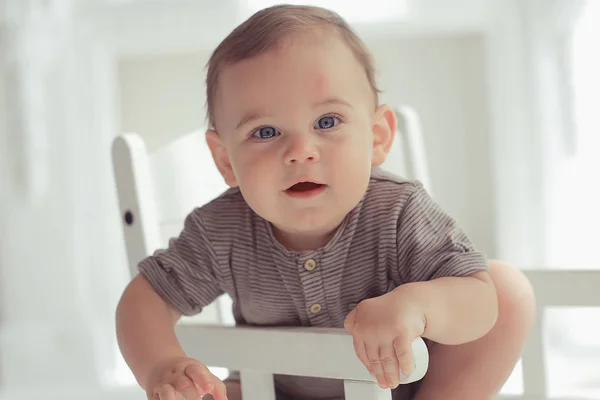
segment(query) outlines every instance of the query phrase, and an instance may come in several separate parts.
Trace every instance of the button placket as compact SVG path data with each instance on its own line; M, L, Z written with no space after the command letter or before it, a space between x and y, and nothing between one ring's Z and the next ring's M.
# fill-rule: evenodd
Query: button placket
M302 258L298 259L298 268L301 286L305 296L305 307L311 326L322 326L327 323L327 313L325 312L326 302L321 269L319 261L320 258L318 254L313 254L307 258Z

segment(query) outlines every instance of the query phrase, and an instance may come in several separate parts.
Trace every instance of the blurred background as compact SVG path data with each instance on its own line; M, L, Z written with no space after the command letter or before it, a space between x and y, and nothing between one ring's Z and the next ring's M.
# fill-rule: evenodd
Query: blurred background
M123 132L139 132L151 153L173 140L201 134L205 128L205 65L213 49L234 27L258 9L277 3L265 0L0 0L0 399L144 399L118 352L114 332L114 309L129 276L110 153L112 140ZM490 257L504 259L520 268L598 269L600 206L600 0L324 0L303 2L332 8L348 19L371 48L377 63L382 102L412 106L420 116L434 197ZM548 309L545 325L548 383L551 397L600 399L600 313L595 309ZM198 157L207 201L224 187L205 149ZM518 367L503 392L518 393L523 389Z

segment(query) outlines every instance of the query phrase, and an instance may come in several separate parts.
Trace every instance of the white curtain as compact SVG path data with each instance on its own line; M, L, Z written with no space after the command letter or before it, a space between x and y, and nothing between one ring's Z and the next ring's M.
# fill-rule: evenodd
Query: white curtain
M110 116L112 82L105 77L113 65L104 65L102 51L93 40L87 41L93 28L76 15L76 5L69 0L4 0L0 5L0 134L1 193L0 213L0 389L11 398L53 398L52 387L72 392L78 387L99 387L114 368L114 306L125 281L126 268L110 162L110 142L116 131Z
M577 18L573 21L572 32L566 45L565 59L567 86L571 95L566 99L572 103L567 105L570 112L568 149L556 163L554 181L549 194L553 201L547 217L551 222L549 227L548 248L550 263L560 268L600 268L600 262L597 257L596 249L600 242L598 231L600 224L600 138L600 54L596 38L600 37L600 1L588 1L580 10Z

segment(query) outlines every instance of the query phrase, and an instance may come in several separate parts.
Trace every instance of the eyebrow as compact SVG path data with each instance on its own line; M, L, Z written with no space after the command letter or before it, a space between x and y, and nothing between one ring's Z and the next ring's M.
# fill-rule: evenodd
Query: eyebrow
M236 127L236 129L239 129L245 125L253 121L270 115L268 114L257 111L252 111L247 113L241 118ZM351 108L353 108L351 104L345 100L337 97L329 97L315 104L315 106L331 105L332 104L342 105Z
M267 116L266 114L261 112L255 111L251 111L243 116L236 126L236 129L240 129L243 126L257 119Z
M316 106L335 104L346 106L350 108L353 108L351 104L345 100L341 98L335 97L330 97L316 104Z

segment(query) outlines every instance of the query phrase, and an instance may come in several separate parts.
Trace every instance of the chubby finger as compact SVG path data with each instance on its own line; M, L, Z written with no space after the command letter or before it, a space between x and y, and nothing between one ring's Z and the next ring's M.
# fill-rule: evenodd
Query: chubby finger
M383 370L383 366L381 362L379 351L379 346L377 343L373 343L367 342L365 345L368 359L371 367L372 373L375 377L380 387L384 388L388 385L386 385L385 375Z
M175 380L174 384L175 390L181 394L185 400L196 400L200 395L195 384L189 377L185 375L181 375Z
M364 342L361 340L356 339L356 337L353 337L353 344L355 351L356 354L359 359L365 366L370 373L374 376L371 366L371 364L367 355L366 348Z
M170 384L168 383L164 383L159 386L157 390L154 391L154 399L161 400L177 400L175 388Z
M387 388L396 388L400 383L400 379L399 362L392 343L388 343L390 344L380 347L379 351L380 357L380 362L383 370L385 382Z
M222 381L217 378L214 379L218 380L214 383L214 387L211 393L213 396L214 400L227 400L227 393L226 386Z
M185 375L191 379L202 391L201 396L207 393L211 393L214 385L213 381L216 379L207 367L202 364L198 364L194 363L194 364L187 365L184 371Z
M398 337L393 342L394 351L396 355L398 362L400 370L400 383L405 382L412 373L415 367L414 361L414 357L412 349L412 343L411 339Z

